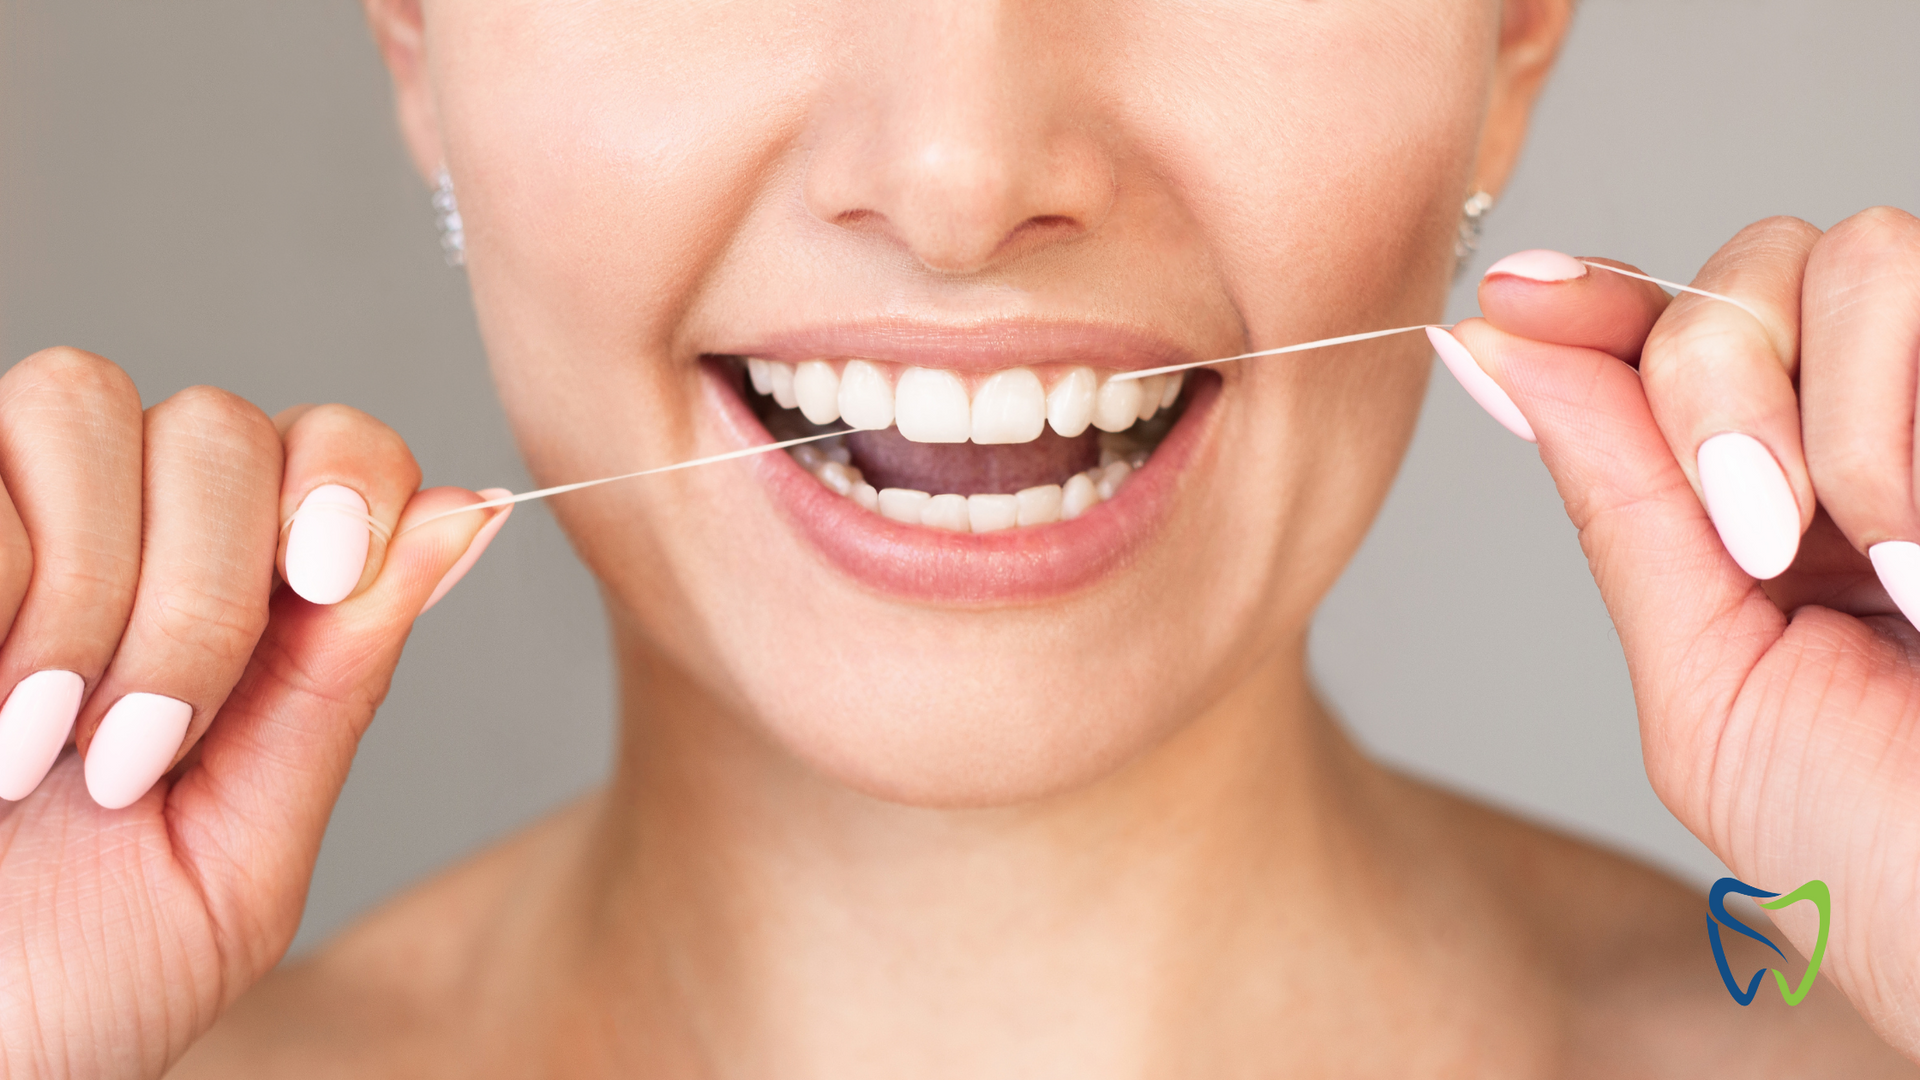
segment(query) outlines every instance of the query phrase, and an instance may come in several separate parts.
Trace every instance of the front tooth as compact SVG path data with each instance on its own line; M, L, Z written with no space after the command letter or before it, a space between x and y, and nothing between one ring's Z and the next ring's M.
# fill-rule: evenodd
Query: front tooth
M973 533L983 533L1007 529L1019 524L1019 504L1017 496L1006 494L975 494L967 498L969 522Z
M1061 520L1069 521L1074 520L1100 501L1095 484L1086 472L1074 475L1063 487L1060 515Z
M1103 431L1116 432L1126 430L1138 420L1142 394L1138 379L1119 381L1110 379L1101 384L1097 393L1092 420L1093 425Z
M862 360L851 360L845 366L840 377L838 407L840 415L848 425L857 429L884 430L894 423L895 406L894 389L886 375L877 365Z
M971 406L971 440L977 444L1013 444L1030 442L1038 438L1046 424L1047 403L1045 393L1037 375L1028 368L1011 368L996 373L984 383L974 397Z
M941 494L930 498L923 508L921 514L921 524L928 527L959 532L970 532L970 523L967 497L956 494Z
M1149 419L1160 407L1160 402L1164 392L1165 376L1155 375L1136 380L1141 384L1141 402L1137 419L1144 420Z
M839 417L838 396L840 379L831 365L823 361L814 360L801 363L795 371L793 382L793 391L799 408L810 422L823 425L831 422Z
M889 488L878 491L876 503L879 514L890 519L910 524L920 524L924 509L932 498L927 492L910 489Z
M1177 401L1183 387L1185 372L1177 372L1167 376L1160 404L1161 408L1171 408Z
M747 358L746 364L750 382L754 390L762 396L771 396L772 386L769 361L757 358Z
M895 423L901 435L911 441L927 443L962 443L968 441L971 431L969 402L965 386L957 376L947 370L910 367L903 372L895 389Z
M1101 469L1095 483L1097 493L1102 501L1111 499L1131 474L1132 468L1125 460L1114 462Z
M1060 520L1062 510L1063 492L1061 485L1046 485L1022 490L1014 496L1017 504L1017 525L1022 526L1048 524Z
M791 409L797 406L794 384L795 380L795 373L792 365L777 361L769 363L770 388L773 398L780 407Z
M1090 367L1076 367L1069 370L1057 383L1047 397L1047 420L1056 433L1064 437L1073 438L1084 432L1093 419L1098 380Z

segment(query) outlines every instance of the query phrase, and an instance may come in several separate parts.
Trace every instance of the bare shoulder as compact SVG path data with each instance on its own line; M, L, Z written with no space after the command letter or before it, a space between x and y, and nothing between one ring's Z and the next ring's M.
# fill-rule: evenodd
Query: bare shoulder
M1738 1075L1757 1077L1920 1077L1918 1068L1875 1036L1837 988L1823 979L1799 1006L1789 1007L1767 989L1745 1008L1727 994L1708 944L1705 894L1655 868L1593 844L1414 781L1409 798L1427 803L1428 820L1458 836L1472 871L1499 890L1506 910L1563 993L1566 1076L1579 1078ZM1759 944L1725 934L1730 963L1740 973L1780 965ZM1763 922L1756 925L1794 958L1789 974L1796 978L1805 965L1785 938Z
M539 869L585 830L592 802L583 800L429 880L387 904L312 955L282 966L246 993L168 1075L178 1080L235 1077L263 1080L281 1077L425 1077L464 1073L447 1049L461 1044L471 1023L476 973L484 966L502 925L511 920L529 885L544 878Z

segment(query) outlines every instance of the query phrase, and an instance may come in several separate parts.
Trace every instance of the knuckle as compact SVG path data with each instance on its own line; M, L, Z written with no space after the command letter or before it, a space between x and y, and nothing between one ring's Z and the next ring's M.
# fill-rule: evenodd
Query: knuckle
M418 466L405 440L391 427L361 410L335 403L314 406L299 417L288 436L304 443L353 447L356 458L377 463L383 469L400 471L412 477L414 486L418 485L420 476Z
M208 449L257 459L260 454L279 454L279 438L271 420L257 406L233 393L212 386L194 386L181 391L149 412L149 426L156 437L185 439Z
M1822 246L1829 251L1842 253L1848 261L1876 265L1901 264L1912 270L1920 259L1920 220L1902 210L1882 206L1861 212L1835 226L1826 236Z
M14 365L0 381L0 402L12 402L25 397L48 395L90 403L130 404L138 410L138 392L131 379L122 369L103 357L73 347L59 346L39 351Z
M1749 358L1758 351L1763 355L1769 350L1758 337L1758 328L1749 321L1696 316L1658 323L1646 344L1640 369L1651 393L1658 394L1678 385L1700 383L1724 386L1747 370Z

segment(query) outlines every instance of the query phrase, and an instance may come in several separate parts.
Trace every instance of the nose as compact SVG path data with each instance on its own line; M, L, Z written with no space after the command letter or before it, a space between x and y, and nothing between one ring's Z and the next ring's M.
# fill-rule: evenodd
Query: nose
M1115 169L1081 76L1083 60L1064 59L1060 36L1047 27L1061 23L1059 0L1038 0L1026 5L995 0L937 0L862 6L880 17L853 29L834 82L815 115L805 184L810 213L827 223L901 247L928 269L953 275L977 272L1086 234L1100 226L1113 202Z

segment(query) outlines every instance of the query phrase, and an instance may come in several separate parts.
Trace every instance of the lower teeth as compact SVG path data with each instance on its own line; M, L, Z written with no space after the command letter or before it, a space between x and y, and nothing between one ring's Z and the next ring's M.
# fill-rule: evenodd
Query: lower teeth
M866 482L861 470L851 464L851 453L841 438L828 439L792 448L788 453L826 488L894 521L957 532L982 533L1074 520L1102 502L1112 499L1133 473L1149 459L1151 450L1122 435L1102 436L1100 465L1072 476L1062 483L1029 488L1014 494L938 494L903 488L877 489Z

